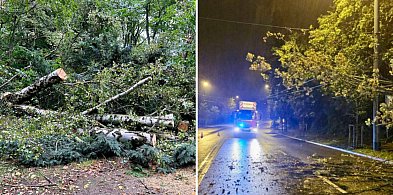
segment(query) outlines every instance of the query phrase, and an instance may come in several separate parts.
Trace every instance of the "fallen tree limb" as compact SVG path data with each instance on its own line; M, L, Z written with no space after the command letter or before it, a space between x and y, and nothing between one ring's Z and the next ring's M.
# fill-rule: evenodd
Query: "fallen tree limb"
M136 122L140 124L147 125L147 126L160 125L168 127L174 127L174 115L172 114L167 115L163 116L134 116L115 114L106 114L102 115L94 115L93 118L98 121L104 123L112 123L116 124L123 123L129 123Z
M98 108L105 105L110 102L119 98L129 93L137 87L142 84L152 79L152 77L148 77L141 80L135 84L130 88L125 91L110 98L94 107L84 111L83 113L82 111L82 115L86 115L89 114Z
M134 145L137 146L145 144L149 144L153 146L155 146L157 142L157 139L155 134L146 133L144 132L130 131L126 129L116 128L113 129L107 128L94 127L94 128L88 131L91 135L100 135L100 134L104 135L109 138L112 138L120 142L130 142ZM82 129L78 129L78 133L82 133L86 131Z
M60 68L41 78L29 86L24 88L21 90L17 92L13 93L7 92L2 95L1 98L3 100L14 104L23 102L29 99L42 89L50 86L56 83L58 83L66 79L68 77L67 76L63 69Z
M13 105L12 107L16 110L20 112L35 116L37 115L42 116L47 116L51 114L58 114L58 112L49 110L40 109L33 106L25 105Z
M18 76L20 76L21 72L23 74L25 74L20 71L16 69L18 73L17 73L9 79L4 83L1 85L0 84L0 89L7 85L9 83ZM29 66L22 68L25 70L29 69L31 66L30 64Z
M157 137L160 139L174 140L178 140L179 138L177 136L169 134L159 133L158 132Z
M4 87L5 86L15 78L20 75L16 74L15 75L11 77L11 78L1 85L0 84L0 89Z

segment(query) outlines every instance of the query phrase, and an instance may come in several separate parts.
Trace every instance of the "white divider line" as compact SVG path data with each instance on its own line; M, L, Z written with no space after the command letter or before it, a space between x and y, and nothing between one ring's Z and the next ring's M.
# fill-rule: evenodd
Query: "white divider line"
M378 161L388 164L392 164L393 166L393 161L391 161L384 159L371 156L355 152L347 150L340 148L327 145L315 142L302 139L290 136L284 134L278 133L279 134L286 137L297 140L309 143L320 146L336 150L347 153L363 157Z
M333 187L337 190L344 194L345 194L349 193L347 192L335 184L325 177L318 175L316 176L322 179L322 180Z

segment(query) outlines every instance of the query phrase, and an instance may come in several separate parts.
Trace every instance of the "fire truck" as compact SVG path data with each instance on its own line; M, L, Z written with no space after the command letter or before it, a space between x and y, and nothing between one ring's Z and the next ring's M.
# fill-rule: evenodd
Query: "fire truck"
M258 112L256 109L257 102L245 101L239 101L239 108L235 113L234 119L235 131L252 131L256 132L258 129L258 124L259 116Z

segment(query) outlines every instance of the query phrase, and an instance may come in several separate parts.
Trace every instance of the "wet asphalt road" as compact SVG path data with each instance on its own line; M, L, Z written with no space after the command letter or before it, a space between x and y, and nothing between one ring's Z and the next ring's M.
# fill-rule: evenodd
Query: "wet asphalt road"
M364 158L350 155L334 150L288 138L280 135L268 128L268 124L264 124L257 134L244 132L234 133L230 127L222 128L220 136L211 133L198 141L200 151L203 147L203 152L199 152L199 174L200 184L198 190L199 194L339 194L347 192L354 194L393 194L393 166ZM216 152L207 153L207 148L216 148Z

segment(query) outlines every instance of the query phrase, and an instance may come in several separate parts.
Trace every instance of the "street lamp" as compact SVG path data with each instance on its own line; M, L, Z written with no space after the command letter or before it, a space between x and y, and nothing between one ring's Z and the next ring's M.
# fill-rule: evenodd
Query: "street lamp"
M267 84L265 84L265 89L268 90L270 86Z
M237 94L236 99L239 99L239 96Z
M211 86L211 85L208 81L204 80L200 83L202 83L202 87L205 89L209 89Z
M211 92L212 86L209 81L205 80L202 80L201 83L201 91L203 92L202 95L205 96L207 95L210 90Z

